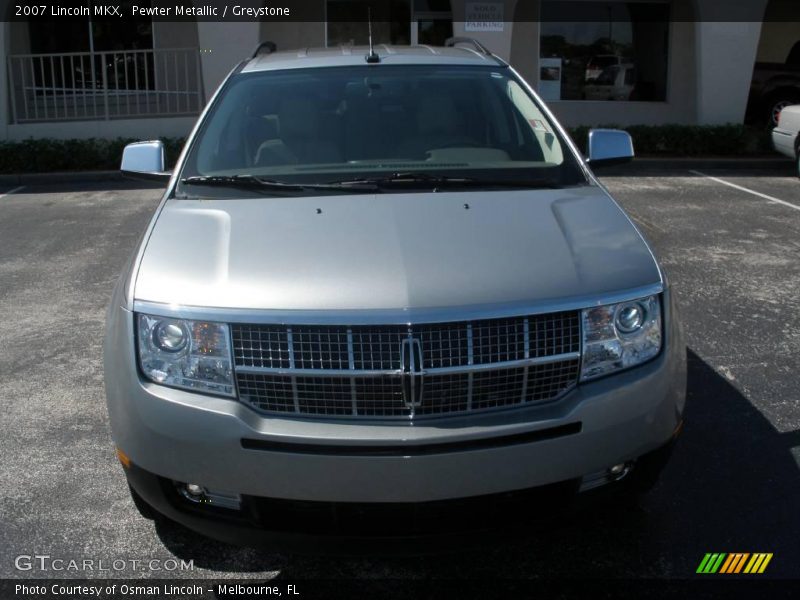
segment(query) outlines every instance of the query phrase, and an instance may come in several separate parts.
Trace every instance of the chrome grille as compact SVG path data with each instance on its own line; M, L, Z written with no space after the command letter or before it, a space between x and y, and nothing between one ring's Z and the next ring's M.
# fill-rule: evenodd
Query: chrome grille
M257 401L257 407L264 411L275 412L297 412L294 397L293 386L291 377L256 374L237 373L237 381L240 397Z
M289 348L287 328L277 326L261 326L239 325L234 328L234 337L236 349L236 365L241 366L271 368L289 368Z
M416 415L430 415L469 411L469 374L460 373L447 375L433 375L425 378L423 383L422 400L420 406L416 408Z
M470 326L463 323L455 323L453 324L443 324L420 326L418 336L424 349L423 356L423 365L425 369L462 366L469 364L469 348Z
M349 368L348 353L348 335L347 330L340 327L293 327L287 329L292 338L294 369L323 369L330 370L345 369Z
M357 327L351 328L353 344L353 368L357 370L368 370L391 371L399 368L400 362L400 341L408 335L408 327L402 326L385 326L380 328Z
M237 324L231 325L236 375L240 398L260 411L315 416L379 418L426 417L495 409L552 401L577 383L580 352L580 323L578 310L542 315L448 323L372 326L289 326ZM410 366L401 347L412 339L419 349L418 366ZM411 394L408 386L416 386Z

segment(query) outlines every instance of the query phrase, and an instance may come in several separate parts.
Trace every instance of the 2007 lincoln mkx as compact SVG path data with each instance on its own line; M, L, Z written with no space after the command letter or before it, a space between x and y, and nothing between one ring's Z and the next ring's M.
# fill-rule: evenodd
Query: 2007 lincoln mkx
M592 168L633 158L632 140L623 131L593 130L585 160L535 93L511 67L472 40L451 39L446 46L277 52L269 42L231 72L203 113L172 173L164 172L164 149L158 141L133 144L123 152L124 173L169 180L163 199L114 291L107 322L104 374L113 435L137 507L146 515L161 515L215 538L247 544L275 542L309 534L348 538L437 536L482 526L508 505L530 507L547 495L577 497L598 486L633 495L653 484L681 427L685 396L685 352L670 285L641 234L592 173Z

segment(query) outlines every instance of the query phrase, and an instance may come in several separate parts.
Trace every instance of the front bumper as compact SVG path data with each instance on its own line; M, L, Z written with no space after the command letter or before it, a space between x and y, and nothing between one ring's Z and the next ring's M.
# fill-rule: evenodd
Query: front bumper
M378 554L434 553L473 546L497 539L555 526L584 507L595 509L604 502L611 502L614 508L625 494L634 497L636 493L651 486L669 459L675 440L675 435L668 443L637 459L626 476L603 487L578 495L581 479L568 480L530 489L466 498L414 503L352 503L286 500L244 495L238 511L189 501L174 482L130 464L124 469L129 483L139 496L160 514L206 536L228 543L279 551L321 554Z
M796 159L795 140L795 135L788 131L782 130L776 127L772 130L771 137L774 149L778 152L792 159Z
M115 444L141 469L172 481L193 482L214 490L264 498L351 503L418 503L495 494L576 480L619 463L635 460L668 442L680 423L685 397L686 366L684 348L669 293L665 291L665 321L668 325L661 354L648 364L609 377L581 385L556 402L524 409L414 422L362 422L302 419L259 415L240 402L158 386L141 380L136 365L132 314L115 303L108 317L105 365L107 399Z

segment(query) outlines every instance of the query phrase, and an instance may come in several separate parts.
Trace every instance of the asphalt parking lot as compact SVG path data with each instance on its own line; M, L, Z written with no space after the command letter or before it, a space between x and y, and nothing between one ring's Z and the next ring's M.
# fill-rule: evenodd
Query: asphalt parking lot
M65 559L142 560L193 559L193 571L169 572L128 568L110 576L198 577L367 578L691 577L705 552L774 552L767 577L797 577L800 560L800 371L800 183L787 160L785 171L707 171L716 180L685 169L604 177L604 181L653 244L678 293L686 331L689 363L689 394L684 432L660 484L634 509L584 512L553 529L463 553L436 557L362 558L287 556L222 545L173 526L155 525L136 514L113 452L104 398L101 354L105 307L114 281L157 204L160 192L152 187L113 182L25 187L7 195L8 188L0 188L0 400L3 413L0 455L0 577L63 577L83 574L15 569L16 555L44 554Z

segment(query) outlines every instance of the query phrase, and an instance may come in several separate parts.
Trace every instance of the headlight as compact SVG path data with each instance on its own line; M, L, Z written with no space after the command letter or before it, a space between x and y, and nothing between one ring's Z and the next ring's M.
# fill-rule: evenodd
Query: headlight
M183 320L139 314L137 318L138 351L141 370L147 378L156 383L234 397L229 330L227 324Z
M583 336L583 348L581 380L585 381L646 362L656 356L660 351L662 340L662 326L660 301L658 296L650 296L642 299L582 310Z

